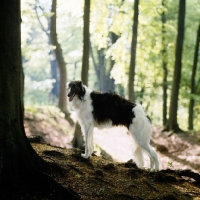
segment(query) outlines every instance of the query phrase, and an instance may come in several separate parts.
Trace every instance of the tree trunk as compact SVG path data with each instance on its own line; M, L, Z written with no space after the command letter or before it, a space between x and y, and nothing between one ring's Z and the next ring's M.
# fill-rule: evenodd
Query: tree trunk
M100 70L99 63L98 65L95 61L94 55L93 51L94 52L90 41L90 50L91 56L93 63L94 68L96 73L97 79L97 84L98 90L100 87Z
M88 83L88 79L89 61L90 41L89 23L90 21L90 0L85 0L84 9L84 20L83 41L83 53L82 64L81 79L84 85L85 84L87 87ZM72 141L73 147L82 148L83 146L83 141L82 136L81 129L79 124L76 124L74 134L73 140Z
M167 123L166 130L171 130L175 132L180 132L181 130L178 125L177 118L178 103L178 99L180 84L181 79L182 59L183 44L184 36L184 31L185 11L185 0L180 0L179 3L179 7L178 26L178 31L176 44L175 57L175 61L174 72L172 88L170 103L169 114L169 118Z
M52 45L56 46L54 52L55 50L56 59L58 64L60 77L59 92L59 100L58 105L61 110L66 114L68 115L67 105L66 84L67 80L67 76L66 63L65 63L62 51L61 46L58 41L56 29L57 24L56 21L57 15L56 10L57 0L52 0L52 7L51 12L54 13L51 18L50 29L51 30L50 32Z
M105 92L105 59L104 50L103 48L99 50L98 51L99 64L100 74L100 81L99 79L100 83L100 91Z
M82 64L82 68L81 77L83 84L88 85L88 77L89 63L89 59L90 41L90 34L89 30L90 18L90 0L85 0L84 9L84 22L83 39L83 53Z
M53 51L51 50L50 49L49 55L50 59L51 71L51 78L55 80L55 81L52 85L52 87L50 95L52 95L52 98L53 104L57 98L59 93L58 88L59 81L58 76L57 70L58 68L56 59Z
M77 123L75 125L74 136L72 142L72 144L73 148L77 148L82 149L84 147L84 143L82 134L80 125Z
M134 101L135 101L135 97L134 82L135 74L136 56L137 38L138 23L139 7L139 0L135 0L134 3L134 11L133 24L132 35L131 52L130 67L129 72L128 89L128 96L129 100Z
M114 92L115 90L115 86L114 79L110 77L110 73L115 63L115 61L111 59L110 60L108 72L106 78L106 84L107 88L106 91L109 91Z
M51 191L55 189L57 190L57 199L73 199L74 195L69 191L60 185L52 179L40 171L45 169L46 165L45 161L40 158L33 149L28 141L27 136L26 138L23 122L23 74L21 60L21 44L20 27L21 21L20 4L20 0L13 1L0 1L0 28L1 26L0 39L1 44L0 53L1 66L0 81L0 155L0 199L22 199L23 195L32 194L37 197L42 188L47 197ZM42 197L47 198L43 195Z
M198 60L199 47L200 41L200 22L199 25L197 32L197 35L195 48L193 64L191 79L191 90L190 94L192 95L196 94L196 90L195 81L197 66ZM191 96L189 104L189 111L188 126L189 130L193 130L193 117L195 101L193 97Z
M58 67L57 64L56 58L53 50L50 50L49 53L49 57L51 69L51 77L56 81L52 84L52 88L50 94L50 100L54 103L55 101L58 97L59 92L58 89L59 82L57 72ZM48 44L50 45L52 44L51 40L50 31L50 23L51 19L50 17L46 17L46 18L48 25L46 29L45 27L40 19L39 13L38 12L38 8L40 8L40 13L42 10L42 15L44 15L45 11L42 7L43 6L38 5L39 3L40 2L36 0L35 10L38 21L41 27L41 28L48 38Z
M114 66L115 62L113 59L110 59L110 64L107 76L107 80L108 90L114 92L115 90L115 86L114 79L112 78L110 78L110 73ZM112 46L115 42L116 44L117 39L119 38L118 35L114 34L116 33L110 32L110 37L112 42Z
M166 36L166 26L165 28L166 23L166 19L165 10L164 10L163 11L161 16L162 22L162 60L163 76L163 86L162 84L163 90L163 125L165 126L167 122L167 96L168 98L167 91L168 87L167 80L168 75L167 62L167 53ZM166 5L165 0L162 0L162 4L163 8L164 9L165 9Z

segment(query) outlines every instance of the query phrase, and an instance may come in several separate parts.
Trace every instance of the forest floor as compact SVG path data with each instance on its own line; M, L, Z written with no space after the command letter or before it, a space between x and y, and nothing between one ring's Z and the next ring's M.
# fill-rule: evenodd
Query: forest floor
M95 152L88 161L80 156L81 150L72 148L71 143L74 128L66 121L63 114L56 107L40 107L30 108L26 108L24 125L26 133L35 151L45 160L50 164L57 164L58 168L53 167L46 172L48 174L61 184L66 186L74 191L79 195L80 199L94 200L99 199L108 200L145 199L178 199L182 200L187 199L200 199L200 133L187 134L189 133L174 134L167 132L162 132L162 127L154 126L154 128L151 144L158 153L161 171L157 172L150 172L148 168L149 164L148 156L145 156L145 169L138 169L131 160L131 139L126 130L121 127L117 127L110 129L101 130L95 129L94 134ZM46 199L54 199L50 197Z

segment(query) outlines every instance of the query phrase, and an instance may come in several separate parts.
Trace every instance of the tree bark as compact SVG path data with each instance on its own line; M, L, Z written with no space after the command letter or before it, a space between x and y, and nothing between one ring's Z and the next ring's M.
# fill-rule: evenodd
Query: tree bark
M90 0L85 0L84 7L84 13L83 26L84 24L83 33L83 51L82 64L81 79L84 85L88 86L88 79L89 61L90 43L90 34L89 30L90 14ZM73 147L80 148L84 147L83 146L83 142L81 130L80 125L77 123L75 127L74 136L72 141Z
M51 191L55 189L57 190L58 199L71 199L76 198L71 192L60 185L41 171L47 166L45 161L36 154L29 142L25 134L23 122L23 74L21 60L21 32L20 27L21 21L20 0L16 0L14 1L0 1L0 28L1 26L0 39L1 44L0 53L1 66L0 81L0 185L1 183L0 192L0 199L19 199L23 198L22 194L26 195L30 193L37 197L42 188L47 197Z
M105 92L105 75L106 77L105 70L105 59L104 50L103 48L99 50L98 51L99 64L100 74L100 80L99 78L100 84L99 82L100 86L100 91Z
M100 70L99 63L97 64L94 57L94 51L92 47L91 42L90 43L90 52L93 63L94 68L96 73L97 78L97 82L98 90L100 87Z
M169 117L166 128L166 130L170 130L175 132L179 132L182 131L179 127L177 120L178 100L179 91L181 78L182 60L183 43L184 39L184 32L185 12L185 0L180 0L179 3L179 7L178 26L178 31L176 44L175 57L175 61L174 72L172 88L171 96L170 100Z
M132 35L131 52L130 67L129 72L128 89L128 97L131 101L135 101L135 95L134 82L135 74L136 56L137 38L138 23L139 7L139 0L135 0L134 3L134 11L133 24Z
M51 77L56 81L52 84L52 88L50 94L50 100L54 103L55 101L58 97L59 92L58 90L59 84L59 80L57 71L58 67L55 55L53 50L49 50L49 57L51 69ZM51 17L46 17L48 25L46 29L41 21L39 14L37 9L38 9L39 7L42 12L43 15L45 12L43 8L39 5L38 6L39 2L40 1L36 0L35 10L38 21L41 27L41 28L46 35L48 39L48 44L50 45L52 44L51 40L50 31L50 25Z
M90 19L90 0L85 0L84 9L84 22L83 35L83 49L82 66L81 79L83 83L83 84L88 85L88 76L89 64L89 60L90 42L90 33L89 29Z
M67 115L69 115L69 113L67 109L67 101L66 88L67 76L66 63L65 63L63 55L61 46L59 42L58 41L56 29L57 25L56 21L57 15L56 9L57 1L58 0L52 0L52 7L51 12L54 13L51 18L50 29L51 41L52 43L55 47L55 53L57 62L59 69L60 78L59 91L59 100L58 105L61 110Z
M110 91L114 92L115 90L115 86L114 79L112 78L110 78L110 73L114 66L115 62L113 59L110 59L110 66L108 72L108 77L107 75L108 82L107 80L108 84L108 87ZM113 32L110 32L110 37L112 42L112 46L118 39L120 37Z
M164 127L165 126L167 122L167 97L168 99L167 91L168 87L167 80L168 75L167 62L167 52L166 35L166 27L165 29L166 21L166 17L165 10L164 10L163 11L161 15L162 23L162 51L161 49L162 55L162 59L163 77L163 85L162 83L163 91L163 120L162 118ZM166 1L164 0L162 0L162 4L163 8L164 9L165 9L166 5Z
M192 70L191 81L191 89L190 93L191 95L195 95L196 93L196 89L195 80L197 68L198 58L199 49L200 39L200 22L198 27L197 34L197 35L195 48L193 64ZM189 104L189 111L188 126L189 130L193 130L193 121L194 109L195 101L193 97L191 96Z
M73 133L74 137L73 135L72 145L74 149L75 148L83 149L84 145L84 142L82 134L80 125L77 123L75 125L74 135Z

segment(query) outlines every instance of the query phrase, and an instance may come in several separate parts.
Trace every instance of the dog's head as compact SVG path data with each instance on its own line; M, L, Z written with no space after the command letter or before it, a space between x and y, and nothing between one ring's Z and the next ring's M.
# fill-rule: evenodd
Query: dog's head
M71 81L68 85L68 95L67 95L69 98L70 103L72 100L73 102L74 97L77 95L80 100L82 100L85 94L85 89L81 81Z

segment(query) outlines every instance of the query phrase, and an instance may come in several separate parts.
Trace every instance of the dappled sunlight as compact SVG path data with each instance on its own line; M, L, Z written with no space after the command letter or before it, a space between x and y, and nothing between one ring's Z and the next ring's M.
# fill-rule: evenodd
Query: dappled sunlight
M30 137L40 136L46 143L51 145L54 146L64 148L71 148L72 132L70 134L70 130L72 130L72 128L69 123L65 120L64 116L58 108L54 107L53 108L53 109L49 107L50 108L44 109L46 108L37 108L36 113L34 114L29 111L26 112L25 117L25 131L27 136Z
M132 152L132 139L126 128L122 127L116 127L107 129L102 130L96 129L94 131L94 143L95 143L108 154L112 157L113 161L118 162L126 162L131 159L133 159ZM145 163L145 167L149 167L149 159L147 155L144 155Z
M160 163L160 169L165 169L169 168L174 170L177 169L192 169L193 171L200 172L200 139L199 134L194 135L184 134L171 134L168 132L162 132L162 128L157 126L153 126L153 134L151 144L158 154L159 159ZM31 110L27 110L25 116L25 130L28 137L40 136L46 143L57 147L68 148L72 148L71 141L72 141L74 128L65 120L64 116L59 109L54 107L50 107L44 108L38 107ZM132 158L132 140L131 136L127 133L127 129L123 127L114 127L111 128L100 130L96 128L94 130L94 150L96 155L104 157L115 162L126 162ZM145 162L145 167L148 168L149 166L149 158L145 152L144 156Z
M152 144L156 147L158 153L159 153L161 168L164 169L169 168L174 170L175 169L191 169L199 173L200 171L200 139L199 134L197 135L190 135L186 133L172 134L168 132L162 132L162 128L158 127L154 127L154 132L152 140Z

